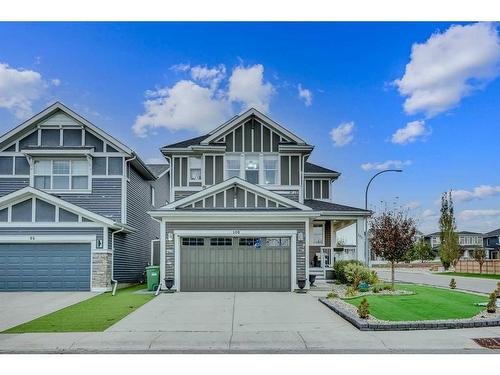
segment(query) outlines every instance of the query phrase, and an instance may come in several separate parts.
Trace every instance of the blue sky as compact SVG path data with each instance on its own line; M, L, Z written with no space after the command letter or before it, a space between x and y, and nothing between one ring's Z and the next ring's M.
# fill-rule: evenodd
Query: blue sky
M316 146L310 161L338 170L343 174L334 184L335 202L359 206L364 205L364 188L369 178L388 161L402 165L404 173L383 175L374 182L370 194L370 208L379 209L385 205L407 206L424 231L437 230L438 199L443 191L455 189L459 229L485 231L500 227L500 201L499 154L500 82L499 78L500 47L497 24L407 23L2 23L0 27L0 131L4 132L56 100L61 101L138 151L144 159L158 160L160 146L200 134L249 106L257 106L275 120Z

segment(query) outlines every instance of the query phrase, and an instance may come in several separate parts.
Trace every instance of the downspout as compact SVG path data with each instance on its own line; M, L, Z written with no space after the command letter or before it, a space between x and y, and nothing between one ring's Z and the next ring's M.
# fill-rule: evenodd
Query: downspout
M172 162L172 158L169 156L164 155L165 159L167 159L169 166L169 194L168 201L169 203L173 201L172 196L173 186L173 182L172 167L173 169Z
M123 227L118 230L111 233L111 240L112 254L111 277L111 281L114 285L113 284L112 296L114 296L115 295L118 283L118 281L114 279L114 235L123 231L124 231L125 228Z

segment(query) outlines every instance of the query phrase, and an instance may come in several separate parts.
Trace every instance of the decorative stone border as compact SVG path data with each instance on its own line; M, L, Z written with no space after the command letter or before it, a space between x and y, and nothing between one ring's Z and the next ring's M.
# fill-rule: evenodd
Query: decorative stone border
M490 327L500 326L500 318L487 318L480 320L467 319L449 320L416 321L412 322L407 322L373 321L362 319L355 315L347 309L344 309L328 300L327 298L319 298L319 301L360 330L363 331L396 331L419 330L435 330L448 329L467 328Z

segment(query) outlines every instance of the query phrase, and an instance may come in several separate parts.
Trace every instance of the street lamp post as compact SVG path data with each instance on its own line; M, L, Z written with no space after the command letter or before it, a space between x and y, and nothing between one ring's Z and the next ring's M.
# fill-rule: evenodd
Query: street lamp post
M372 182L375 178L381 174L388 172L402 172L402 169L387 169L382 171L381 171L372 176L367 185L365 191L365 210L368 210L368 194L369 188ZM368 265L370 264L370 253L368 247L368 238L367 234L368 230L368 222L369 221L365 220L365 229L364 233L365 237L365 258Z

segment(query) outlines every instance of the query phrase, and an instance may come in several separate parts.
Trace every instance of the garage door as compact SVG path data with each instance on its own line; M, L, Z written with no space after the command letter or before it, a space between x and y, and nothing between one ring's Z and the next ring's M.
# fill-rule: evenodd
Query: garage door
M90 290L90 259L91 255L90 244L63 244L59 243L45 244L0 244L0 291L47 291Z
M290 237L272 237L265 238L243 237L239 238L221 237L185 237L181 239L180 270L180 291L290 291L291 265L291 242Z

